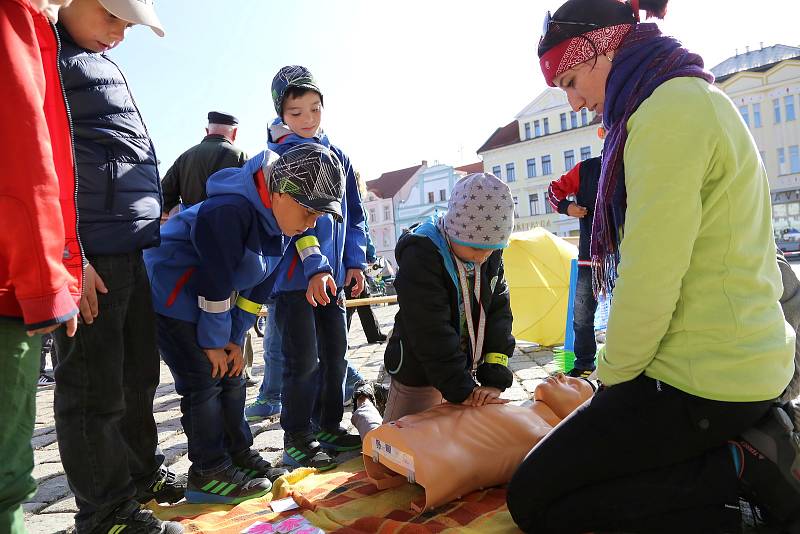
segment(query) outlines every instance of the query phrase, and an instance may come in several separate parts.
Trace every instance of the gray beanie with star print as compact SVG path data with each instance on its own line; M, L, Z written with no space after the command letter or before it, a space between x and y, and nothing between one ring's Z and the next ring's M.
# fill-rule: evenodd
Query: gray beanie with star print
M451 241L467 246L485 249L498 249L507 247L514 224L514 201L508 185L493 175L485 173L475 173L467 176L457 182L452 191L448 206L448 210L444 217L444 230Z

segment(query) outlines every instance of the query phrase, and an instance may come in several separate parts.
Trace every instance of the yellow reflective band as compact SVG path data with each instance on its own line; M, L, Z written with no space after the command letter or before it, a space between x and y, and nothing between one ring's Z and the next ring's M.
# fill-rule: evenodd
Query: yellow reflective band
M508 356L504 354L500 353L487 353L484 357L485 363L492 363L502 365L508 367Z
M305 249L311 247L319 247L320 245L318 239L314 236L307 236L300 239L296 242L296 250L301 253Z
M241 309L249 313L254 315L258 315L262 308L262 304L257 303L250 300L240 295L236 301L236 306Z

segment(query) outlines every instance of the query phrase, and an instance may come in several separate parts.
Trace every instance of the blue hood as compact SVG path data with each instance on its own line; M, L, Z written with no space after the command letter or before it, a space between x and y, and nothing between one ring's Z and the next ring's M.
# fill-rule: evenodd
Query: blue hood
M246 162L242 168L227 168L219 171L210 176L206 184L207 196L210 198L215 196L232 194L244 197L255 207L260 217L262 225L269 234L278 234L282 233L273 214L272 210L267 208L261 200L252 176L263 166L266 159L278 157L273 151L265 150L255 155Z
M411 231L415 235L424 236L431 240L436 246L443 259L446 268L459 294L459 301L461 298L461 288L458 279L457 270L448 244L443 234L439 229L439 223L443 216L437 213L426 219Z

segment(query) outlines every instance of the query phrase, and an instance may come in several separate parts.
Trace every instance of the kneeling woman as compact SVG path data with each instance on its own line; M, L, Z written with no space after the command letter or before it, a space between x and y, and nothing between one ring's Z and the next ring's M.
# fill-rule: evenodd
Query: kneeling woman
M548 85L563 88L574 111L585 107L602 115L607 134L591 242L595 290L608 291L614 283L614 308L609 321L605 351L599 355L598 374L605 387L531 450L508 487L508 507L521 529L536 533L616 530L639 532L739 532L739 494L757 503L774 522L789 525L800 515L798 485L790 470L795 455L786 414L772 406L792 377L794 334L786 326L779 304L781 281L774 255L768 180L754 142L731 100L713 85L713 75L703 70L702 60L651 24L639 23L639 7L663 17L667 0L569 0L547 20L539 48L540 63Z

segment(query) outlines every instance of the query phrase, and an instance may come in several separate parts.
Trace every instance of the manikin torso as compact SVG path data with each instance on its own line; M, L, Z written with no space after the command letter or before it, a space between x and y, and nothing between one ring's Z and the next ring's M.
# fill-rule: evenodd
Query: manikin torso
M409 481L419 484L425 491L425 505L413 503L412 507L420 511L436 507L478 489L506 483L532 447L566 416L591 396L592 388L586 381L559 375L539 384L534 393L534 402L527 406L493 404L477 407L445 403L418 414L410 415L372 430L364 437L363 454L367 474L379 488L392 487Z

